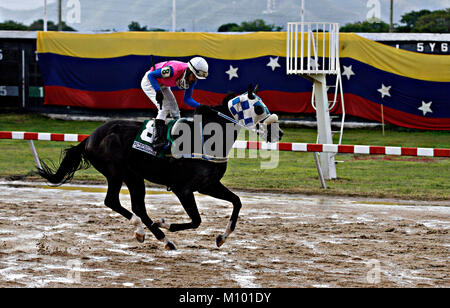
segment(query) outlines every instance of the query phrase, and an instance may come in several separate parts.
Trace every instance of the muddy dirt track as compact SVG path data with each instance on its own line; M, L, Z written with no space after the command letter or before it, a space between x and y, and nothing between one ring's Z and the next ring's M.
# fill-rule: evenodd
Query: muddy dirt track
M231 204L198 194L196 198L203 221L199 229L166 234L177 246L177 251L165 251L148 230L145 243L141 244L134 239L134 227L126 220L103 205L105 191L104 186L68 185L58 188L50 188L42 183L0 182L0 287L450 287L449 250L450 202L435 202L357 199L336 197L251 193L239 192L243 205L236 230L221 248L215 247L215 237L224 231L232 209ZM187 221L188 217L173 194L160 189L148 189L146 198L147 210L152 219L165 218L168 223ZM120 199L124 207L131 209L129 196L125 190Z

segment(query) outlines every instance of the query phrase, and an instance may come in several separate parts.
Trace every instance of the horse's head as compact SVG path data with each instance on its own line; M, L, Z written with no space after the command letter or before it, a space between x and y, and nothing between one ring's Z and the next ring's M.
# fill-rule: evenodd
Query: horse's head
M253 88L250 84L247 92L237 97L232 98L227 101L227 106L232 117L242 125L250 129L257 131L259 136L267 142L275 142L280 141L283 135L283 131L279 127L278 116L275 114L271 114L261 98L256 95L257 87Z

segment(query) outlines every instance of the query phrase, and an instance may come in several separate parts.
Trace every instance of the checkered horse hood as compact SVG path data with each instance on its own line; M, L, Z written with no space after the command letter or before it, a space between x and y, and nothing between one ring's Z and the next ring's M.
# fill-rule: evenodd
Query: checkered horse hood
M241 124L249 128L254 126L267 118L271 115L268 109L263 102L260 97L253 93L253 99L249 99L248 92L239 96L228 101L228 107L235 120Z

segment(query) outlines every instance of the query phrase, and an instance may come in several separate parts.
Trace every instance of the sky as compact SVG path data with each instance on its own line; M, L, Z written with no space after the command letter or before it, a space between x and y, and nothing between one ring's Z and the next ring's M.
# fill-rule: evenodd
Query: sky
M180 31L199 31L212 32L216 31L220 25L231 22L239 23L262 18L267 23L285 28L288 21L300 21L301 0L176 0L175 30ZM172 12L172 0L62 0L62 19L70 26L81 32L118 31L126 31L131 21L136 21L149 28L160 28L171 31L173 25ZM342 24L365 20L372 16L379 17L385 22L389 23L390 0L305 0L305 21L336 22ZM44 0L0 0L0 21L13 20L28 25L38 19L43 19L44 5ZM432 10L450 8L450 0L394 0L394 22L399 23L402 15L413 10L427 9ZM48 19L57 22L57 0L47 0L47 9Z

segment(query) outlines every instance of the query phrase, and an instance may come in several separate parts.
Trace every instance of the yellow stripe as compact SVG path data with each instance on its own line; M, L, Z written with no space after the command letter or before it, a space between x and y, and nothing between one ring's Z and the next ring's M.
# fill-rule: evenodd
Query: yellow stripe
M271 33L260 32L249 34L228 35L212 33L183 33L161 32L128 32L101 34L59 33L53 32L38 32L37 52L42 53L46 52L76 57L99 58L108 58L129 55L149 55L173 57L178 57L198 55L214 58L232 60L252 58L269 55L278 55L285 56L285 36L281 36L277 32Z
M391 73L411 78L431 81L450 82L450 56L446 55L435 55L423 54L399 49L366 39L352 33L340 34L340 57L349 57L377 68Z
M286 32L260 32L245 34L194 33L148 32L128 32L101 34L62 33L61 32L38 32L37 51L41 53L52 53L76 57L97 58L109 58L130 55L151 55L169 57L182 57L198 55L211 58L230 60L236 60L247 59L264 56L286 56ZM432 81L450 82L450 56L444 55L427 55L398 49L372 41L351 33L341 33L340 38L340 56L354 59L385 71L410 78ZM322 40L321 34L318 40ZM322 50L318 51L322 54Z

